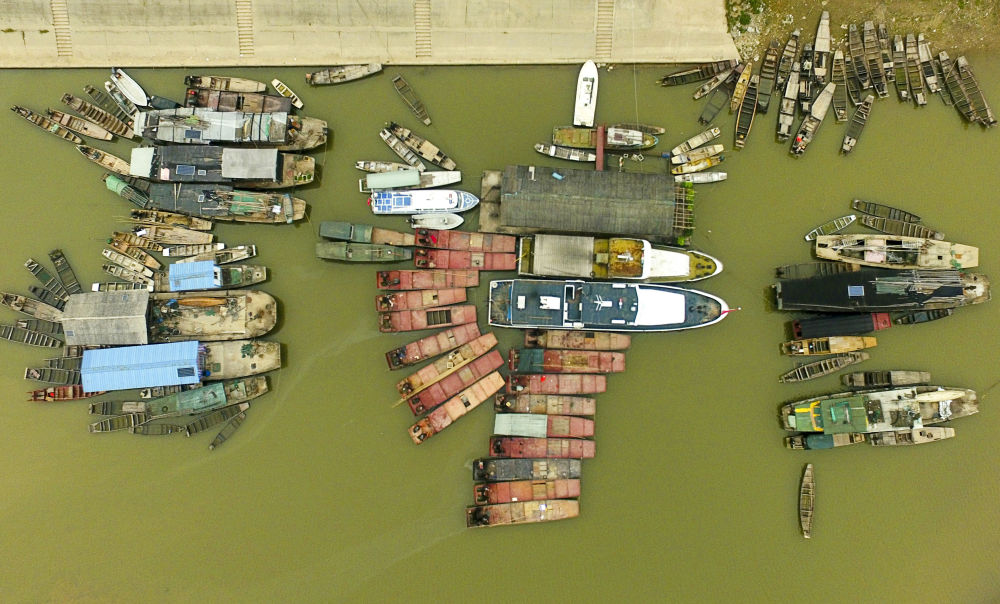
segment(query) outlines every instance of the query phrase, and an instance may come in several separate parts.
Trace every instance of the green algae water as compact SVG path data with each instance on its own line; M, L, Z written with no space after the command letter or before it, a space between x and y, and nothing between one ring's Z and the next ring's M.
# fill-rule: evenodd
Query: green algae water
M332 142L317 158L321 178L294 193L309 203L308 219L292 225L217 224L218 239L232 245L254 242L271 276L262 288L279 299L281 319L269 338L283 343L284 368L270 375L271 392L253 403L243 426L228 443L210 453L211 432L190 437L87 433L87 403L28 404L23 369L58 353L0 341L1 426L0 535L6 553L0 599L6 602L263 601L577 601L765 602L804 597L812 601L994 602L1000 599L1000 546L998 448L1000 301L960 309L946 320L880 332L871 360L851 370L916 369L931 371L934 383L973 388L980 393L982 412L953 422L956 438L923 447L793 452L784 448L776 410L784 402L839 389L838 376L786 385L776 379L794 364L778 352L791 314L773 310L774 266L811 260L811 248L801 237L812 227L849 212L854 197L906 208L953 241L981 246L981 271L1000 281L997 249L1000 131L969 126L936 95L921 109L888 98L877 101L856 150L847 158L838 154L845 127L829 116L803 158L773 140L778 104L756 119L744 150L726 153L724 183L697 186L693 246L723 260L724 273L695 285L741 308L717 325L694 331L634 336L625 374L610 375L607 394L597 395L596 458L584 462L580 518L532 526L465 529L464 507L472 502L471 460L486 455L494 412L481 408L421 446L413 446L406 429L415 421L405 406L392 408L401 372L388 372L382 353L423 334L384 335L376 330L375 267L323 262L313 255L321 220L347 220L405 229L403 218L372 217L357 186L356 159L395 160L377 133L391 119L425 136L456 160L465 177L460 188L478 194L481 171L518 163L581 168L534 153L532 146L572 119L577 66L513 67L401 68L346 85L311 89L303 83L304 68L212 70L267 81L280 77L304 99L304 114L329 120ZM100 251L111 231L123 229L130 205L104 188L101 169L81 157L73 147L5 110L0 116L0 173L4 202L0 290L21 293L36 282L21 264L61 247L84 285L103 280ZM659 153L704 129L696 121L704 103L690 100L697 85L663 89L653 84L669 67L622 65L600 73L598 122L638 121L665 126L668 132L642 162L624 161L625 170L664 173ZM2 105L61 109L60 96L106 80L106 70L3 71ZM800 538L797 509L799 477L806 462L816 465L817 501L812 540ZM186 69L128 70L152 94L181 100ZM424 128L406 109L389 80L401 72L425 103L434 124ZM969 57L993 108L1000 106L1000 60ZM487 282L511 273L487 273L468 297L479 305L484 330ZM722 143L732 148L735 116L721 114ZM497 330L503 352L520 340L520 331ZM128 158L129 143L95 145ZM466 229L476 226L476 210L466 215ZM18 318L4 308L4 324Z

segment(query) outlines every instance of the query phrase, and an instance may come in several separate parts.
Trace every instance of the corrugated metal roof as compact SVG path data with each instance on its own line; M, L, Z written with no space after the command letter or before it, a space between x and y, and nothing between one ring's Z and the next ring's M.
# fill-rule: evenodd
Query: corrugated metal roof
M176 263L169 265L169 291L187 291L192 290L215 289L219 287L214 278L216 264L212 261L198 261L190 262Z
M199 341L186 341L173 343L88 350L84 351L81 368L82 385L86 392L107 391L158 386L192 384L200 381L198 359Z
M147 343L146 311L148 306L149 293L146 289L108 292L90 292L71 295L63 312L62 322L67 344L74 345L134 345Z

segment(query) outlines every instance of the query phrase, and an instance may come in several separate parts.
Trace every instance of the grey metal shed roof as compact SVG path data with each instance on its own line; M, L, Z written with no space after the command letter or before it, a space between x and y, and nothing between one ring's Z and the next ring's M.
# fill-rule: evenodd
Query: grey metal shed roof
M148 306L149 290L136 290L105 292L89 292L71 295L64 309L62 323L67 345L131 345L147 343L146 311Z

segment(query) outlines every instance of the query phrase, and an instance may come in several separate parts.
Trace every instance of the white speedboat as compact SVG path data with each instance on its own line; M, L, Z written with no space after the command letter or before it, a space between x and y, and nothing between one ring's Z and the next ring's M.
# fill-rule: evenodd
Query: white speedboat
M594 61L588 60L582 67L579 73L577 87L573 123L578 126L593 127L595 116L598 87L598 71Z

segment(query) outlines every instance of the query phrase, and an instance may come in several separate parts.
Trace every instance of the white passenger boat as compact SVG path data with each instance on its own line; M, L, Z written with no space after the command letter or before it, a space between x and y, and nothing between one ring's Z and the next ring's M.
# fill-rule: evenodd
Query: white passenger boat
M451 213L460 212L470 209L479 203L479 199L474 195L464 191L447 189L441 190L409 189L411 190L383 190L373 192L369 199L369 204L373 213L378 214L416 214L442 212Z
M594 61L588 60L582 67L579 73L576 94L574 117L573 121L574 125L586 127L593 127L595 115L598 89L598 72Z

